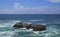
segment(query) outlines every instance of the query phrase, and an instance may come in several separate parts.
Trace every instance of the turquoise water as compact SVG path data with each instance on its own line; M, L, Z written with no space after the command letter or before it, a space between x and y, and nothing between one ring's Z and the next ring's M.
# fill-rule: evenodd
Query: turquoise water
M55 14L54 16L54 14L50 15L52 14L47 15L41 14L42 15L38 14L28 14L30 15L24 14L18 15L14 14L16 15L12 14L9 15L5 14L1 14L0 17L0 37L60 37L60 15ZM32 31L31 29L29 30L21 28L22 29L14 29L13 26L16 22L21 22L31 24L29 23L38 24L46 25L47 26L47 30L43 31Z

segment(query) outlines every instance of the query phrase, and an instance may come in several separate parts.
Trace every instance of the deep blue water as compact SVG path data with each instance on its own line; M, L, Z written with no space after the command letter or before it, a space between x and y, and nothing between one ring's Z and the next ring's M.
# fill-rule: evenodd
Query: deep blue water
M0 14L0 20L28 20L41 19L60 19L60 14Z
M60 14L0 14L0 37L60 37ZM47 30L43 31L33 31L25 29L14 29L13 26L16 22L20 22L27 23L39 24L46 25L47 26Z

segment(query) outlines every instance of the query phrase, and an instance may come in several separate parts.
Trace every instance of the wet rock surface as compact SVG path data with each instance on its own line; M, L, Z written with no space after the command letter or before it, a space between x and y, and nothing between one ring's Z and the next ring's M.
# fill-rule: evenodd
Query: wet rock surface
M30 24L25 24L20 22L18 23L17 23L12 27L17 28L24 28L29 29L33 29L33 31L43 31L47 29L46 26L42 25L38 25Z

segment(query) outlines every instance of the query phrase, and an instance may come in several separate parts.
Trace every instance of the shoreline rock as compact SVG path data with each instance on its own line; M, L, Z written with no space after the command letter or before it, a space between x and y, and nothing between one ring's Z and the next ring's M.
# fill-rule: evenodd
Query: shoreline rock
M12 27L17 28L24 28L29 29L33 29L33 31L43 31L47 29L46 26L42 25L38 25L28 24L24 24L20 22L17 23Z

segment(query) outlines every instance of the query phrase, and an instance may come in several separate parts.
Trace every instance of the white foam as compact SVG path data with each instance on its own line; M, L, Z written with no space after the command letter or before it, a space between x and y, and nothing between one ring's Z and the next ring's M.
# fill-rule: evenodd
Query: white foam
M38 20L29 20L32 21L40 21Z
M59 34L58 29L57 29L53 27L49 27L46 31L33 31L33 33L39 36L49 37L54 36L58 34ZM35 35L34 34L34 36L35 36Z
M15 21L13 22L22 22L17 20Z
M34 20L30 20L31 22L38 21L42 21L46 19L36 19Z
M0 25L0 28L5 27L6 27L8 26Z
M28 31L33 31L33 29L28 29Z
M10 20L12 21L7 22L9 23L3 22L0 23L0 28L3 27L11 27L15 24L17 23L15 22L22 22L17 20L16 21ZM6 21L8 21L7 19Z
M10 23L11 27L18 22L22 22L17 20L16 20L14 21L13 21Z
M27 29L25 27L21 29Z
M40 33L37 31L33 31L33 33L38 34Z
M2 31L4 32L0 32L0 36L10 36L16 34L12 31Z
M1 37L13 37L11 36L0 36Z
M16 29L15 31L6 31L0 32L0 37L12 37L10 36L15 34L15 32L34 32L30 34L34 34L31 36L35 35L33 36L38 36L36 35L40 36L49 37L53 36L57 34L60 34L60 32L58 32L59 30L54 27L57 27L53 25L46 28L48 29L45 31L41 31L41 33L37 31L33 31L33 29L28 29L24 28L20 29ZM0 24L0 28L3 27L7 27L11 26L12 28L12 24L13 25L17 22L21 22L19 21L11 21L13 22L4 23L4 25ZM8 35L9 36L4 36L4 34ZM26 22L30 24L32 23L28 22ZM44 25L46 24L44 23L43 23ZM45 32L46 32L46 33L45 34Z
M45 37L50 37L49 34L45 34Z
M4 25L0 24L0 28L5 27L11 27L15 24L11 23L4 23Z

